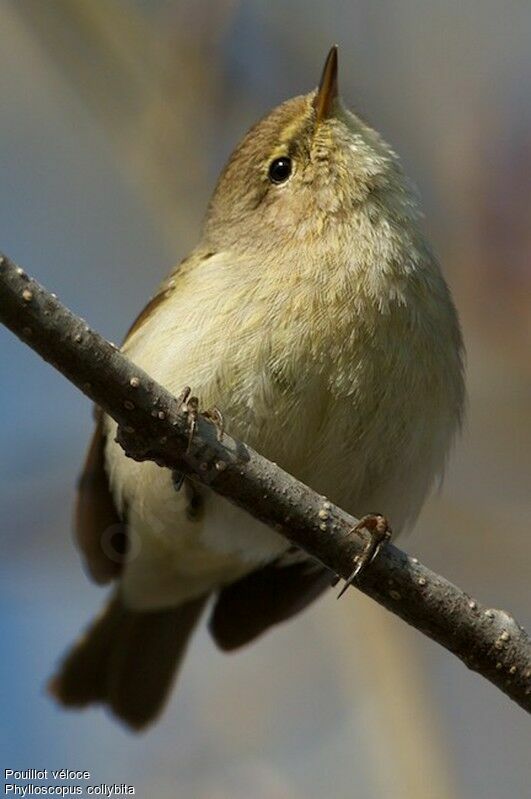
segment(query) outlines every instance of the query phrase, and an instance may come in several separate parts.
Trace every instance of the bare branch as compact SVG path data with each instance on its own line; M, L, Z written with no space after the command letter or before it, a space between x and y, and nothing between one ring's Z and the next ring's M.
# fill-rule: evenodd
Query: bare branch
M366 542L351 532L357 520L227 433L219 443L214 425L200 416L191 447L187 453L188 425L181 403L110 344L6 258L0 258L0 320L118 422L118 440L130 458L148 460L192 476L263 521L346 580ZM459 657L469 668L480 673L527 710L531 711L531 641L526 633L508 612L484 607L459 588L389 543L356 583L356 587Z

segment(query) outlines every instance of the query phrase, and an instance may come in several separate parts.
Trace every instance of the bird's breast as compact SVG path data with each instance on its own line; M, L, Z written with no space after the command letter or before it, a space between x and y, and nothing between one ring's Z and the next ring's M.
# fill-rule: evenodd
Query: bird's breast
M442 460L456 422L460 356L438 358L439 340L453 336L451 314L440 314L431 324L417 324L425 310L421 304L399 294L388 275L389 300L373 301L360 281L344 264L323 264L323 269L304 270L298 261L281 263L268 272L259 264L239 263L236 257L219 255L192 271L182 286L161 303L126 346L127 354L174 394L189 384L205 410L216 405L224 414L228 431L353 513L366 512L366 503L380 487L399 483L404 466L412 473L425 458L428 485ZM438 391L436 407L429 394ZM407 508L395 511L403 519Z

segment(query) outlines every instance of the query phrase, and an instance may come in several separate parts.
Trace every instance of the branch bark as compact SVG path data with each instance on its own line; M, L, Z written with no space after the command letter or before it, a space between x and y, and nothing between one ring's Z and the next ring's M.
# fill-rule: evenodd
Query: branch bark
M132 363L118 349L95 332L7 258L0 256L0 320L119 423L118 439L128 456L138 460L153 460L162 467L182 471L221 494L267 524L345 580L367 541L351 532L357 520L227 433L218 442L214 425L200 416L191 448L187 453L188 426L181 402ZM527 711L531 711L531 642L527 634L509 613L485 605L389 543L356 582L356 587L459 657L471 669L483 675Z

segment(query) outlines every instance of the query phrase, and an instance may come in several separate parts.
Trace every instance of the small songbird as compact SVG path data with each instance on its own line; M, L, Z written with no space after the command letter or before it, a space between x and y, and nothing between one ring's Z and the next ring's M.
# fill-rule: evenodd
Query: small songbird
M417 198L394 152L372 128L344 106L338 94L336 47L329 53L318 90L283 103L254 126L236 148L219 179L207 211L201 242L170 274L128 331L122 351L176 396L189 384L204 408L221 407L228 431L358 518L378 510L389 519L396 534L412 525L433 482L442 475L451 441L459 427L464 403L463 348L457 315L446 284L420 228ZM78 540L91 575L98 582L117 581L108 605L66 657L51 684L52 693L66 706L103 703L134 730L147 726L161 710L191 634L207 601L212 598L209 629L222 650L235 649L302 609L334 581L334 575L290 547L285 538L207 488L189 480L176 481L169 470L127 458L115 440L117 423L100 413L80 484L76 519Z

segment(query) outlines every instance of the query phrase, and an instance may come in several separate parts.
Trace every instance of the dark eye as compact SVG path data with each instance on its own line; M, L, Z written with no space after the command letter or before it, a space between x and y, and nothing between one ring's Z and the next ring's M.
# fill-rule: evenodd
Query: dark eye
M290 177L292 170L292 160L288 157L279 157L272 161L269 167L269 178L273 183L278 184L285 182Z

